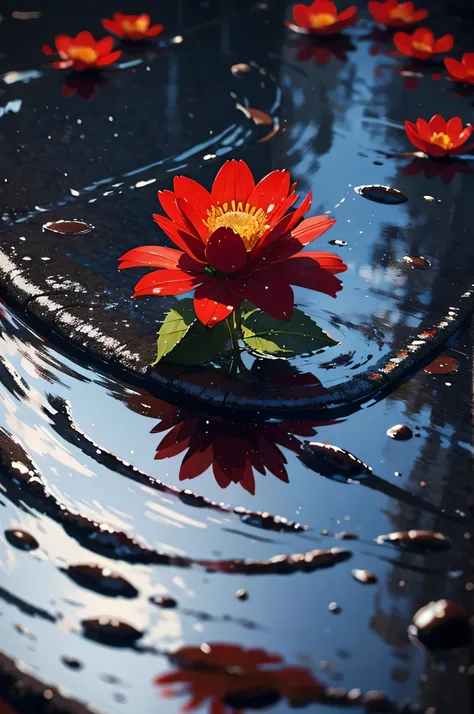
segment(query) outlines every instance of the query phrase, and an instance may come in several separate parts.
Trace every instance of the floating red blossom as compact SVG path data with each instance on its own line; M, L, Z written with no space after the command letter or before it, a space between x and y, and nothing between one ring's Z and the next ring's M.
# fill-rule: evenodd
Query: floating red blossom
M461 61L458 61L452 58L445 58L444 63L452 79L457 82L462 82L474 85L474 52L464 54Z
M309 6L297 3L293 8L293 18L296 28L301 30L307 33L321 35L329 35L338 33L356 23L356 6L352 6L338 14L335 3L330 0L316 0Z
M138 15L126 15L120 12L115 12L112 19L102 18L102 24L104 28L122 39L131 40L141 40L157 36L163 31L164 27L162 24L157 24L150 27L151 21L150 15L145 13Z
M394 42L397 48L402 54L421 60L426 60L431 59L435 56L450 51L454 43L454 38L452 34L447 34L436 40L431 30L424 28L419 28L411 35L405 32L397 32L394 36Z
M415 24L425 19L429 14L426 9L415 10L413 2L398 2L398 0L386 0L384 3L377 0L370 0L368 4L368 8L376 22L388 27L397 28Z
M464 127L460 118L456 117L452 118L447 121L440 115L434 115L429 122L419 118L415 124L409 121L405 121L405 127L408 137L414 146L432 157L442 157L466 152L473 148L474 144L465 145L472 134L474 127L469 124Z
M56 49L61 61L51 63L54 68L63 69L72 67L76 71L81 71L100 68L110 65L118 59L122 53L121 51L112 51L113 47L113 38L109 37L96 41L90 32L86 31L82 31L75 38L64 35L58 35L55 39ZM43 46L44 53L48 55L53 55L53 50L48 46Z
M135 287L134 297L145 295L178 295L195 289L194 306L197 317L204 325L211 326L225 319L246 299L277 320L289 321L292 315L294 299L292 285L309 288L334 297L343 285L335 275L348 269L338 256L327 252L298 254L304 247L331 227L335 220L324 215L301 220L311 204L311 191L294 212L286 213L298 197L290 183L290 173L285 170L273 171L256 185L252 173L244 161L231 160L225 163L216 176L211 193L194 180L186 177L174 177L174 191L159 191L158 197L168 217L154 214L155 221L180 250L158 246L144 246L133 249L121 257L119 268L152 267L160 269L143 277Z
M211 714L243 713L248 709L262 708L275 703L285 697L294 706L303 705L324 700L326 691L324 686L315 679L309 670L301 667L285 667L281 656L269 653L262 649L247 649L235 644L208 643L204 645L183 647L174 654L173 658L177 669L170 673L158 676L155 680L155 684L162 688L162 696L169 697L178 696L183 693L189 695L189 702L182 707L184 711L191 712L208 702Z

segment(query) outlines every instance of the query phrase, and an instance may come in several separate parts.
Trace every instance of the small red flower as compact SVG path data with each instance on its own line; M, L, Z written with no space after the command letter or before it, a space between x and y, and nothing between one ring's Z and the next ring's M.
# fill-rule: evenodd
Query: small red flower
M356 23L356 6L352 6L338 14L335 3L330 0L316 0L309 6L297 3L293 8L293 19L296 26L307 33L321 35L328 35L338 33Z
M407 135L413 145L430 156L437 158L466 152L473 148L474 144L465 145L474 130L472 125L468 124L463 129L462 120L458 117L451 118L447 122L441 115L434 115L429 122L419 118L415 124L409 121L404 122Z
M91 33L87 31L82 31L75 38L64 35L58 35L55 39L56 49L61 61L51 63L54 68L63 69L72 67L76 71L81 71L100 68L107 66L118 60L122 53L121 51L112 52L113 44L113 38L107 37L99 41L95 41ZM45 54L49 55L53 54L53 50L48 46L43 46L43 50Z
M102 18L102 24L104 28L122 39L131 40L141 40L157 36L163 31L164 27L162 24L157 24L150 27L151 19L149 15L145 13L138 15L126 15L120 12L115 12L112 19Z
M474 52L470 53L465 53L462 58L461 62L451 58L444 59L444 63L453 80L457 82L469 83L474 85Z
M432 59L435 55L445 53L452 49L454 42L454 38L452 34L447 34L436 40L431 30L424 28L419 28L411 35L405 32L397 32L394 36L394 42L398 50L403 54L421 60Z
M272 172L256 185L252 173L244 161L231 160L225 163L216 176L210 193L194 180L186 177L174 177L174 191L159 191L158 198L168 217L154 214L155 221L180 250L158 246L144 246L133 249L121 257L119 269L135 267L152 267L160 269L143 277L135 287L134 297L145 295L178 295L195 289L194 306L197 317L204 325L211 326L225 319L246 299L276 319L289 321L292 315L294 298L292 285L304 287L335 297L343 285L335 275L348 269L338 256L327 252L298 254L304 247L331 227L336 220L323 215L300 221L311 205L311 191L294 212L286 213L298 197L290 183L290 173L285 170Z
M384 3L377 0L370 0L368 4L368 8L376 22L389 27L397 28L415 24L425 19L429 14L426 9L415 10L413 2L398 2L398 0L386 0Z

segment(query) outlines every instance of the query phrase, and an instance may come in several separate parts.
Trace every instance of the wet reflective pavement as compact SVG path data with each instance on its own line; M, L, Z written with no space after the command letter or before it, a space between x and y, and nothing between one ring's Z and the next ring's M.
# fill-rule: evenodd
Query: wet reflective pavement
M169 188L176 171L208 185L225 158L244 158L259 177L275 168L289 168L302 191L314 189L313 215L330 211L339 221L318 243L347 242L330 246L349 266L337 301L297 289L297 303L341 343L335 348L292 360L290 371L278 376L281 390L295 384L317 396L363 372L379 375L379 364L414 340L428 341L431 328L459 309L459 299L472 283L471 199L473 159L434 164L412 155L402 121L439 112L470 120L472 98L451 92L451 82L409 70L375 28L361 2L361 21L339 38L315 45L289 32L290 3L180 2L149 11L166 29L155 44L121 60L122 67L107 72L91 98L61 95L65 74L45 68L40 46L62 31L73 34L87 26L100 38L100 20L118 9L107 2L93 9L59 7L25 22L3 9L0 116L4 184L1 254L10 261L3 276L0 355L0 524L0 695L19 712L68 711L64 695L105 711L177 712L187 703L213 714L266 707L278 713L306 703L316 711L411 711L468 714L473 703L473 649L459 639L448 648L426 648L408 632L416 611L433 601L450 600L472 613L473 569L472 403L472 338L466 328L384 399L359 405L340 417L291 413L257 421L170 400L156 387L133 383L55 337L40 320L46 299L54 299L76 275L60 273L67 257L93 278L109 280L111 293L98 290L95 307L99 325L112 302L129 311L131 330L140 322L155 330L164 308L151 300L129 307L135 276L116 272L116 257L137 244L165 240L152 221L158 188ZM455 33L458 53L469 50L470 9L462 6L448 19L434 2L432 29ZM37 699L21 700L14 691L6 657L21 661ZM379 203L355 191L359 186L389 186L409 198L405 203ZM44 223L83 220L93 230L79 233L42 231ZM39 289L19 306L13 285L25 286L34 277ZM272 124L258 123L235 105L266 112ZM409 438L393 438L402 425L412 431ZM422 271L406 257L430 261ZM379 689L392 703L368 694ZM91 307L75 298L79 313Z

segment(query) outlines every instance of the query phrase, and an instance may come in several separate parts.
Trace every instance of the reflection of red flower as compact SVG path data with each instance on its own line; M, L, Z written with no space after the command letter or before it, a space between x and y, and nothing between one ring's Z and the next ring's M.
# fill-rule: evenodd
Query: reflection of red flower
M463 128L461 119L457 117L452 118L447 121L440 115L434 115L428 123L423 119L419 118L415 124L409 121L405 121L405 127L408 137L414 146L433 157L440 157L462 153L468 151L473 148L474 144L465 146L474 129L470 124Z
M65 78L62 88L62 95L67 98L77 94L85 100L90 101L94 96L96 86L107 84L107 80L103 74L99 72L74 72Z
M352 6L338 14L335 3L330 0L316 0L309 6L297 3L293 8L293 18L296 26L308 33L320 35L328 35L338 33L356 22L356 6Z
M461 62L458 61L452 58L448 58L443 61L450 75L451 79L457 82L462 82L472 84L474 84L474 52L469 53L465 53L462 58Z
M168 432L159 443L155 458L160 460L185 453L178 476L181 481L195 478L212 466L214 477L220 487L226 488L232 483L238 483L250 493L255 494L255 471L265 475L267 471L286 483L289 479L286 468L287 460L280 447L284 447L298 454L301 444L299 438L311 437L316 433L315 427L335 423L330 421L317 423L305 420L261 422L255 423L228 420L201 412L181 409L143 392L130 397L128 404L135 411L161 422L152 429L152 433ZM253 390L257 390L259 384L265 383L268 388L298 389L315 398L327 392L316 377L307 373L299 373L289 364L280 360L257 360L251 369L255 379ZM209 383L209 373L204 373L204 382Z
M312 60L320 66L327 64L333 56L342 62L347 62L348 58L347 53L351 51L355 50L355 46L344 36L325 39L322 38L317 40L307 37L301 39L298 49L297 61L305 61Z
M76 71L81 71L108 66L117 60L123 52L119 51L112 52L113 44L113 38L107 37L99 41L95 41L91 33L87 31L82 31L74 38L64 35L58 35L55 39L56 49L61 61L52 62L52 67L62 69L71 67ZM53 51L50 47L45 45L43 48L44 53L48 55L52 55Z
M394 36L394 42L397 48L402 54L421 60L431 59L436 55L450 51L454 43L454 39L452 34L447 34L436 40L431 30L424 28L419 28L411 35L405 32L397 32Z
M164 26L159 23L150 27L151 19L149 15L145 13L138 15L126 15L120 12L115 12L112 19L102 19L102 25L108 31L123 39L140 40L158 36L163 30Z
M430 179L439 177L444 184L449 184L453 179L456 174L469 174L474 173L474 170L465 161L459 160L446 159L441 161L436 161L426 158L415 157L403 170L404 175L410 176L419 174L420 172L424 173L425 178Z
M386 0L384 3L377 0L370 0L368 4L368 8L375 21L386 26L397 28L415 24L425 19L428 15L428 11L424 9L415 10L413 2L398 2L398 0Z
M294 298L291 285L306 287L335 297L343 283L334 275L348 268L338 256L326 252L297 254L309 243L326 231L336 221L325 216L317 216L299 222L311 205L311 192L294 212L286 213L298 197L290 183L290 173L285 170L272 172L256 185L250 169L244 161L231 160L225 163L215 178L211 193L191 178L179 177L174 178L174 191L159 191L159 200L168 217L155 214L153 218L180 250L156 246L144 246L131 250L120 258L122 268L151 266L160 269L145 276L136 284L134 297L145 295L176 295L196 289L194 300L196 315L203 324L212 326L225 319L246 299L276 319L291 320Z
M264 649L244 649L238 645L228 644L205 644L200 647L184 647L176 652L173 658L179 669L168 674L158 676L155 680L155 684L162 688L162 696L169 697L187 694L191 699L183 706L183 711L193 711L208 701L211 714L221 714L243 712L249 707L254 708L276 703L280 698L287 698L292 705L306 704L324 699L325 689L313 676L309 670L299 667L274 667L283 663L282 656L267 653ZM175 685L181 685L178 689Z

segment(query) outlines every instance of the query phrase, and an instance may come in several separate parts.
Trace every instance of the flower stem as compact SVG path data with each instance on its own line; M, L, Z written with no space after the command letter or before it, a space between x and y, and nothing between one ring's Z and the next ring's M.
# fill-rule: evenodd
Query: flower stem
M243 363L241 357L239 345L239 341L241 330L241 318L240 313L235 310L226 320L229 332L232 348L232 356L229 373L232 376L236 375L240 372L246 371L245 365Z

